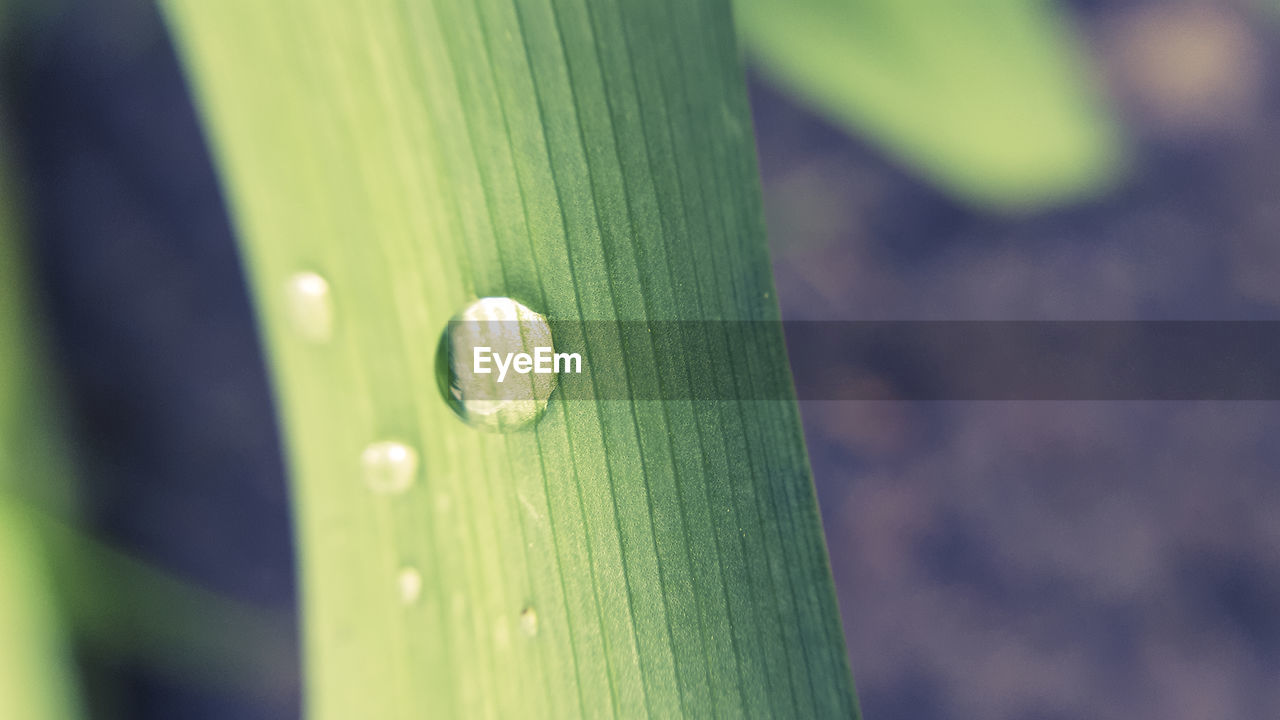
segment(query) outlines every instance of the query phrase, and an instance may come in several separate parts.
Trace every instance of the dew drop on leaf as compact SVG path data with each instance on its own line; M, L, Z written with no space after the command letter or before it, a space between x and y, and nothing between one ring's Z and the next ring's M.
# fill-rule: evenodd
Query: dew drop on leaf
M538 631L538 616L535 608L528 606L520 613L520 627L523 633L529 637L533 637L537 635Z
M397 494L405 491L413 484L418 472L418 454L412 447L396 441L382 441L373 443L366 447L361 456L362 473L365 484L372 490L380 494Z
M325 278L315 272L298 272L289 278L286 288L286 310L290 324L295 332L306 341L314 343L325 343L331 339L333 328L333 307L329 284Z
M400 570L397 576L397 583L401 602L407 606L417 601L421 593L423 581L420 572L412 567L405 567Z
M509 432L530 426L542 415L557 382L556 362L550 326L544 316L514 299L503 297L486 297L471 303L454 315L442 334L437 354L436 368L438 384L446 402L459 418L473 427L490 432Z

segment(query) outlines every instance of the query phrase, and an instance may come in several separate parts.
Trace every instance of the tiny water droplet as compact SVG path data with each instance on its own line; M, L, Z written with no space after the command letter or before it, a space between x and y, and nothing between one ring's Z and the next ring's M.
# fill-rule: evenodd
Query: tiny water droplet
M405 567L400 570L397 577L397 582L400 598L403 604L409 605L414 603L420 597L423 583L422 577L418 570L412 567Z
M319 274L310 271L297 273L289 278L286 290L286 307L290 323L298 334L306 340L315 343L325 343L331 339L333 324L333 309L330 289L327 280Z
M466 423L481 430L496 432L509 432L531 425L542 414L557 383L557 367L550 326L544 316L513 299L504 297L486 297L473 302L454 315L442 335L437 355L437 377L441 392L451 409ZM573 367L567 361L560 366Z
M532 606L528 606L520 613L520 626L523 633L529 637L533 637L537 635L538 631L538 616L536 610Z
M418 454L414 449L402 443L394 441L381 441L368 445L361 455L361 459L364 481L371 490L384 494L396 494L405 491L414 483L418 470Z

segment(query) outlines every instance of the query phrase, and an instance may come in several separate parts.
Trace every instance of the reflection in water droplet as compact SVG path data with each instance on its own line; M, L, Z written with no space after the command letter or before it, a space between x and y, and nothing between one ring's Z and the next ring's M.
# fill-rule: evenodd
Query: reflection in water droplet
M536 610L531 606L524 608L520 615L520 626L525 635L529 637L537 636L538 630L538 616Z
M398 572L397 581L401 602L407 605L414 603L419 597L421 593L423 581L420 573L414 567L405 567Z
M550 327L545 317L513 299L502 297L488 297L473 302L454 316L442 335L437 355L437 376L441 391L450 407L465 422L479 429L495 432L508 432L531 425L542 413L557 382L556 365ZM483 357L481 372L477 372L477 348Z
M393 441L382 441L371 444L364 449L361 458L364 481L369 488L378 493L389 494L401 493L412 485L418 472L418 454L414 449L402 443Z
M325 278L313 272L299 272L290 277L286 290L286 308L290 322L295 331L305 340L316 343L325 343L332 337L333 317L333 307L329 285Z

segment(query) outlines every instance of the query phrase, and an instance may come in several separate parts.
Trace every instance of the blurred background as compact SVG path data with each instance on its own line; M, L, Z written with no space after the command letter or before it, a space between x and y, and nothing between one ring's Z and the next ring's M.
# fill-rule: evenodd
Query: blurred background
M785 318L829 320L1280 320L1280 9L1264 1L988 0L967 11L941 3L799 1L793 6L743 0L740 7L778 294ZM802 410L856 682L866 717L876 720L1280 718L1280 407L1275 402L894 402L893 378L884 378L884 401L805 403ZM174 53L153 6L141 0L65 1L36 14L0 64L37 276L84 478L80 501L96 536L168 573L273 616L286 650L269 657L255 679L193 676L84 645L79 649L90 705L103 718L286 718L298 716L293 573L285 481L261 354L226 212Z

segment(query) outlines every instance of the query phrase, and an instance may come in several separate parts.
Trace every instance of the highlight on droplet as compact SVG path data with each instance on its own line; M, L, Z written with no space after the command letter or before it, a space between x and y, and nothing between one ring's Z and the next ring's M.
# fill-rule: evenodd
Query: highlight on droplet
M297 272L289 278L286 284L286 311L290 325L296 334L308 342L317 343L326 343L332 338L334 309L329 283L323 276L311 271Z
M422 574L414 567L403 567L397 575L397 585L401 602L407 606L417 601L421 594L423 583Z

